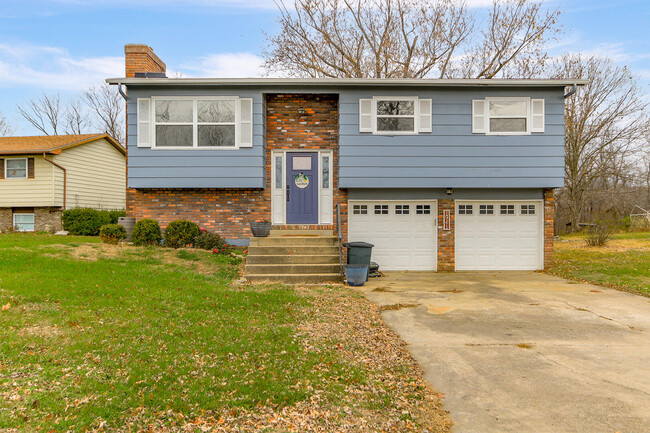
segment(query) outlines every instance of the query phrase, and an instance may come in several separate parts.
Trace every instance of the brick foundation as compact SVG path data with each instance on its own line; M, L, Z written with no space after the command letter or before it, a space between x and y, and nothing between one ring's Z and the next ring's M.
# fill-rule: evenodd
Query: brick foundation
M439 199L438 204L438 255L437 270L441 272L453 272L455 269L455 201L451 199ZM444 220L444 210L450 210L450 230L443 230Z
M127 191L127 213L137 219L150 218L157 220L164 229L173 220L184 219L192 221L198 224L203 228L215 232L228 239L239 239L251 237L249 223L270 218L270 204L263 190L257 189L144 189Z
M12 225L13 225L12 208L0 208L0 232L4 233L13 231Z
M34 213L34 230L37 232L53 232L62 230L62 211L60 208L52 207L36 207L34 208L21 208L22 212ZM13 218L14 208L0 208L0 232L13 232Z
M553 263L554 235L554 223L555 210L554 189L545 189L544 192L544 263L544 269L549 268Z

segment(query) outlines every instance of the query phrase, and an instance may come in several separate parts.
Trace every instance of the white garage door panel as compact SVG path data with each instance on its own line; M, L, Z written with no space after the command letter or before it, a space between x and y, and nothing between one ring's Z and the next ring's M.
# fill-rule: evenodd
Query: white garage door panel
M348 206L349 218L349 232L348 237L350 242L359 241L369 242L374 245L372 252L372 260L380 265L380 270L436 270L436 229L435 218L437 214L436 202L420 202L350 201ZM388 206L388 214L374 214L374 205L383 205ZM430 214L416 214L417 205L424 205L429 206ZM367 214L354 214L354 205L366 206ZM405 206L409 205L409 214L396 214L396 206Z
M539 201L514 202L510 201L478 202L469 202L459 201L457 203L456 226L456 270L533 270L542 268L542 223L543 203ZM500 215L500 204L515 205L515 215ZM483 203L493 205L494 215L479 215L479 207ZM472 205L472 215L462 215L458 213L458 205ZM535 215L521 214L521 206L535 204Z

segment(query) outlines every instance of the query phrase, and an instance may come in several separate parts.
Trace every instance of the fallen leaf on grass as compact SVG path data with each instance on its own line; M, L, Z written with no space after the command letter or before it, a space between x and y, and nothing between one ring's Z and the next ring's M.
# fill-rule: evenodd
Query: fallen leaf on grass
M10 303L6 303L8 304L2 306L2 311L6 311L10 309L11 308L11 304Z

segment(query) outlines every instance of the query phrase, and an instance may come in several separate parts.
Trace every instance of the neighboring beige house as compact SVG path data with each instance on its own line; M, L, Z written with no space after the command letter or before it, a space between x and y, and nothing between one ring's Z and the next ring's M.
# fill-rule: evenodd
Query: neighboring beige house
M61 229L61 215L63 210L73 208L90 208L112 210L125 208L126 180L126 162L125 149L109 135L103 134L18 137L0 137L0 231L10 231L12 227L22 231L48 231Z

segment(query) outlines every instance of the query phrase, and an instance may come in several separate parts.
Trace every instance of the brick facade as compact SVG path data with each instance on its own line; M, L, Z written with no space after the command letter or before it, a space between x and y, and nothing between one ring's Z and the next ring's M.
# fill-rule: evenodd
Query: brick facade
M544 269L549 268L553 263L554 235L554 228L555 204L554 189L545 189L544 194Z
M447 272L455 270L455 201L451 199L440 199L438 202L438 239L437 270ZM450 223L449 230L444 230L444 210L450 210Z
M228 239L239 239L251 237L249 223L270 218L270 202L262 189L214 189L198 188L196 189L150 189L128 190L127 195L127 213L138 220L144 218L152 218L158 221L163 229L172 220L185 219L198 223L203 228L215 232Z
M268 95L266 99L266 160L267 186L266 190L256 189L209 189L205 188L189 189L127 189L127 215L139 219L152 218L158 221L163 228L171 221L178 219L185 219L196 222L202 227L216 232L229 239L239 239L251 237L249 222L271 220L271 151L280 149L287 150L297 149L304 150L333 150L333 170L332 177L334 196L334 210L337 203L341 204L342 232L347 239L347 191L338 191L338 95ZM300 226L300 228L315 228L332 229L332 224L320 226ZM289 229L297 226L284 226Z

